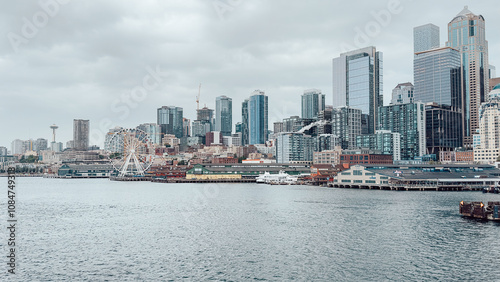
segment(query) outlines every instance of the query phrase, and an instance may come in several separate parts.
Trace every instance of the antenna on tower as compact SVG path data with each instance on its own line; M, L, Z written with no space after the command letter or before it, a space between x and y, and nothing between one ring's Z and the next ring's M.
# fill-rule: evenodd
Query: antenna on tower
M199 85L199 92L197 98L196 96L197 110L199 110L199 106L201 91L201 82Z

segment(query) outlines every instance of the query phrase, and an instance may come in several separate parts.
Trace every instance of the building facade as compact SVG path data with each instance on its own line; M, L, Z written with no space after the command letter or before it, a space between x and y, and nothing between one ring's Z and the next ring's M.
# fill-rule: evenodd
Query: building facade
M287 132L278 134L276 141L276 159L278 163L288 163L296 161L313 161L314 143L314 139L310 136L300 133Z
M482 163L492 163L499 161L500 145L500 83L490 92L488 101L482 104L479 112L480 116L479 137L480 141L479 145L474 147L474 161Z
M307 119L318 119L319 113L325 109L325 96L321 92L321 90L315 89L304 90L304 93L301 98L302 118Z
M374 46L365 48L341 54L340 57L333 59L333 108L348 107L361 110L363 115L366 115L367 133L374 133L376 129L376 125L378 112L378 107L383 105L383 56L382 52L378 52Z
M74 118L73 125L73 148L74 150L83 151L87 150L89 146L89 120L75 119Z
M223 136L231 136L232 130L232 99L228 97L224 96L220 96L216 98L216 105L215 130L220 131Z
M146 123L138 126L137 125L137 129L141 130L148 134L149 140L151 143L160 145L161 143L162 138L160 126L154 123Z
M392 94L391 104L400 104L413 103L414 101L414 87L412 83L408 82L406 83L401 83L399 84L393 89Z
M383 154L392 155L393 161L397 161L401 160L401 147L400 143L401 139L401 133L394 133L390 131L384 130L378 130L375 134L363 135L357 136L356 141L356 147L360 148L379 151Z
M433 24L428 24L420 26L414 28L414 53L416 53L433 49L440 47L440 31L439 27Z
M462 121L462 113L455 111L450 105L440 105L436 103L428 103L425 105L426 127L426 154L435 154L437 157L443 151L453 151L457 148L462 147L463 143L462 140L463 136Z
M401 137L400 144L401 160L413 160L417 157L422 157L425 153L425 139L426 135L425 130L425 111L424 104L420 102L414 102L416 103L384 106L379 108L379 113L378 120L379 130L385 130L396 133L399 133Z
M361 126L362 128L361 120L362 112L360 109L356 109L347 107L342 107L336 108L332 111L332 134L333 134L339 137L340 145L342 149L351 149L356 147L356 136L361 135L362 131Z
M446 46L453 48L460 51L462 66L462 77L464 81L464 87L463 91L464 95L463 109L464 119L464 145L471 148L473 141L473 135L479 127L479 110L481 103L485 101L489 81L488 44L485 31L485 20L483 16L472 13L467 6L448 24L448 39Z
M256 90L249 99L248 104L248 137L250 145L257 144L263 144L267 141L268 135L268 98L263 91Z
M167 134L174 134L178 138L183 138L183 108L179 107L171 106L164 106L157 109L157 123L160 127L162 135Z

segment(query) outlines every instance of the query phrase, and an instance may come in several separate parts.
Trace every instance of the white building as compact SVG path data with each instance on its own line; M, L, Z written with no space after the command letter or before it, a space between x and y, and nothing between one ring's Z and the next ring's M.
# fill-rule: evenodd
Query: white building
M474 161L482 163L493 163L498 159L500 150L500 84L493 88L489 95L489 100L481 105L479 112L479 134L478 141L479 145L474 146Z

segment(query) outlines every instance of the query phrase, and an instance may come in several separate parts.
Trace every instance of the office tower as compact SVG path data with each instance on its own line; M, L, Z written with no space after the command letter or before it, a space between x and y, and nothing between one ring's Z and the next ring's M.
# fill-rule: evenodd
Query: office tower
M284 123L282 122L275 122L273 128L274 130L274 134L278 134L279 133L284 132Z
M172 134L179 138L183 137L183 108L179 107L171 106L164 106L157 109L157 123L160 127L162 135L167 134Z
M291 117L283 119L283 132L295 132L301 129L301 118L298 116L291 116Z
M209 107L203 107L202 109L198 109L197 112L197 120L209 122L211 124L212 130L214 127L214 116L213 118L214 110L212 109L207 108Z
M205 138L206 134L207 133L211 131L211 126L209 122L207 121L194 120L192 123L192 132L191 136L194 137L200 137Z
M319 113L325 109L325 96L321 92L321 90L315 89L304 90L304 93L301 98L302 102L301 104L302 108L302 118L307 119L318 119Z
M397 161L401 160L401 148L400 144L401 138L401 134L392 132L387 130L377 130L375 134L362 135L356 136L356 146L359 148L372 150L379 151L383 154L392 155L393 157L393 161Z
M189 137L191 133L191 123L190 119L184 118L183 119L183 136L185 137Z
M149 138L149 140L151 143L160 145L161 143L162 136L161 135L161 130L160 126L154 123L146 123L138 126L137 125L137 129L141 130L148 134Z
M414 101L414 85L409 82L405 83L401 83L396 86L393 90L392 93L392 97L391 104L400 104L413 103Z
M218 145L223 145L223 135L218 131L214 131L206 133L205 141L205 145L207 146Z
M124 128L116 126L118 127L112 128L114 129L109 129L105 137L104 150L110 152L117 152L121 151L120 148L123 148L123 135L118 135L114 138L115 133L119 132ZM68 144L67 147L69 147Z
M416 53L433 49L440 47L440 30L438 26L431 24L428 24L420 26L414 28L414 53Z
M374 133L376 129L376 124L378 112L378 107L383 105L383 56L382 52L377 52L373 46L341 54L340 57L333 59L333 104L334 108L343 107L347 107L355 109L360 109L365 117L367 133Z
M361 119L362 113L360 109L356 109L347 107L341 107L333 109L332 116L332 134L338 136L340 141L340 146L344 149L351 149L355 148L356 144L356 136L361 135L362 130L361 127Z
M313 161L314 143L314 138L310 136L306 135L302 133L290 132L284 132L279 134L278 134L276 142L276 159L277 163L288 163L298 161Z
M225 96L220 96L216 98L216 107L215 130L220 131L223 136L231 136L232 130L232 99Z
M489 67L489 79L497 78L496 77L496 68L495 66L490 64ZM496 85L490 85L490 87L494 87Z
M249 107L248 109L249 104L249 100L245 99L242 103L242 113L241 132L241 142L242 146L248 145L249 143Z
M401 160L413 160L417 157L422 157L425 153L425 113L424 104L420 102L415 102L415 103L384 106L379 108L378 124L380 130L386 130L395 133L399 133L401 136L400 147L401 145Z
M15 139L11 144L11 151L12 155L17 155L24 154L26 151L26 149L24 145L24 141L23 141L19 139Z
M0 146L0 156L6 156L8 153L8 151L6 147Z
M457 148L462 147L463 143L462 140L463 136L462 121L462 113L453 109L450 105L440 105L436 103L428 103L425 105L426 127L426 142L427 154L434 154L438 157L442 151L453 151Z
M462 99L460 51L449 47L435 49L421 52L415 54L414 63L414 100L426 103L434 102L438 104L451 106L454 110L461 111L462 107Z
M464 81L464 106L462 107L464 114L464 145L468 147L472 146L472 138L479 126L479 108L482 102L484 102L488 87L489 66L488 65L488 45L485 34L485 19L480 15L476 15L469 11L467 5L448 25L448 39L446 46L456 49L460 51L462 66L462 78Z
M249 143L250 145L259 144L263 144L267 141L268 133L268 98L263 91L255 90L249 99L248 104L248 123Z
M488 97L488 101L482 104L479 111L480 115L479 138L479 142L478 146L474 146L474 161L482 163L493 163L498 161L500 150L500 84L493 88Z
M331 134L332 132L332 123L331 125L333 109L334 108L328 107L324 109L326 110L320 112L319 115L319 120L324 121L324 123L318 126L318 134Z
M85 151L88 149L89 145L89 120L75 119L74 118L73 129L73 149L79 151Z

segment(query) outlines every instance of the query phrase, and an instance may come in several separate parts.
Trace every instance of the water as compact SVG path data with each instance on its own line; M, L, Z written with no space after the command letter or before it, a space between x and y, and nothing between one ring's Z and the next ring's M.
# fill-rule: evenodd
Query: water
M464 219L458 213L458 203L462 200L500 200L500 195L471 192L406 192L332 189L303 186L273 186L250 184L166 184L143 182L127 183L104 180L73 180L30 178L19 178L17 187L18 213L18 275L6 277L5 263L2 279L6 281L43 281L66 280L75 281L186 280L244 281L257 280L335 281L488 280L500 280L500 224ZM2 228L0 243L5 251L6 231ZM1 209L6 211L5 201L1 201Z

